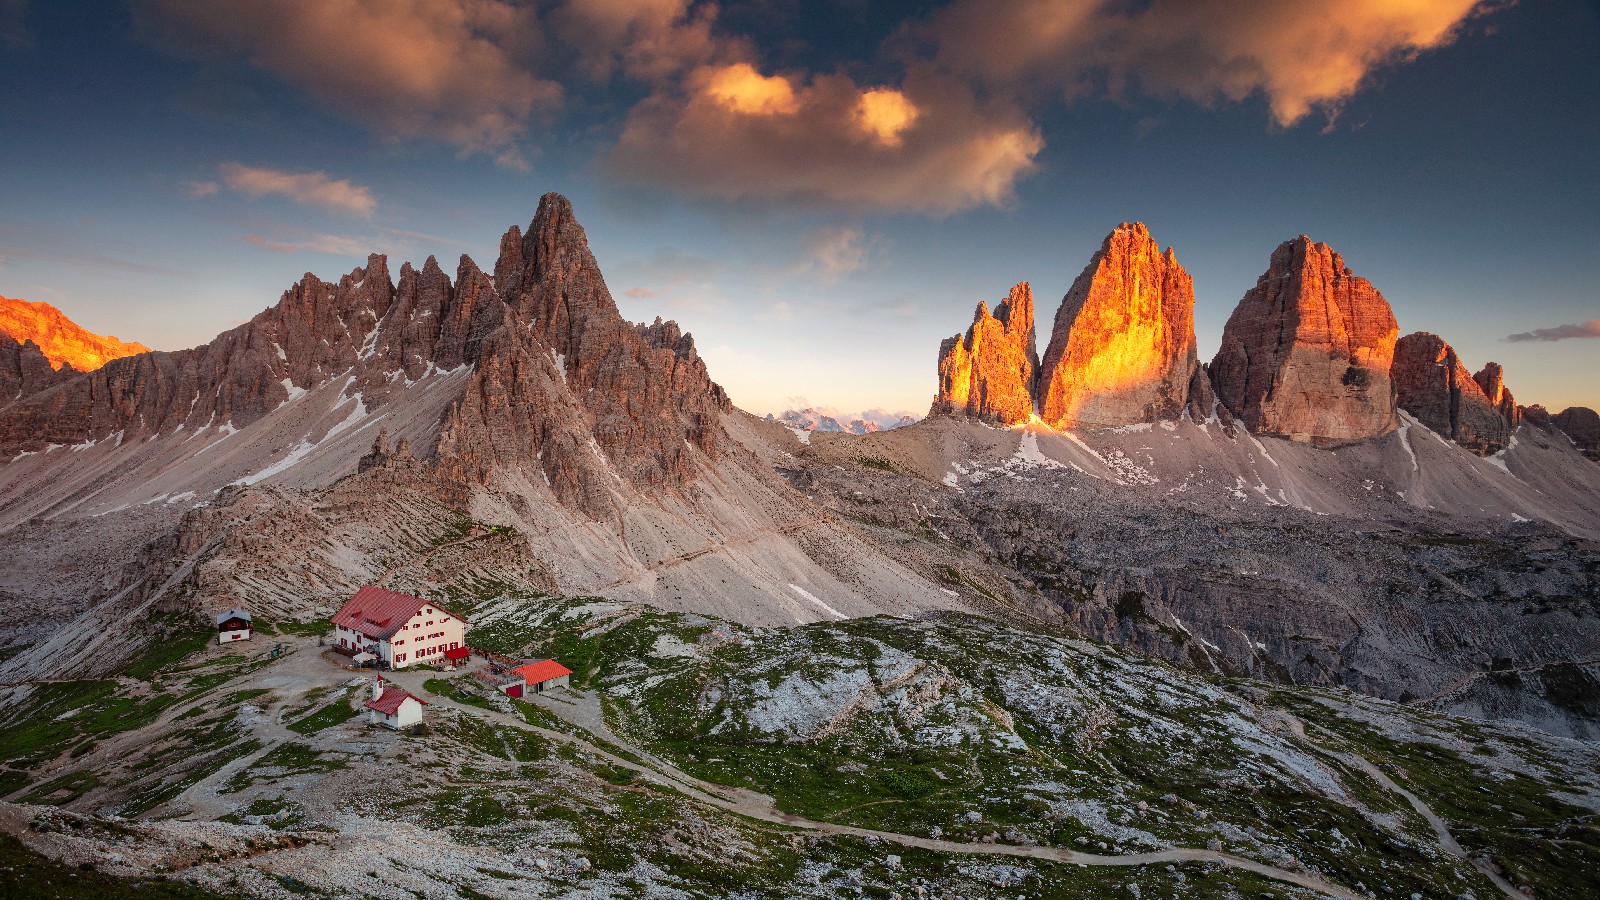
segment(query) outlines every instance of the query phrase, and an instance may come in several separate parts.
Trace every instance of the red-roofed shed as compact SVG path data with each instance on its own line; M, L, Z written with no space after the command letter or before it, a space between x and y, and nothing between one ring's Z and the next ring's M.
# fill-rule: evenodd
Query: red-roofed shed
M397 687L386 686L381 677L374 682L374 698L362 704L369 712L369 724L380 724L397 729L408 727L421 721L422 717L422 707L426 702Z
M555 688L567 686L572 671L555 660L551 659L528 663L511 670L512 673L521 677L528 690L536 693Z

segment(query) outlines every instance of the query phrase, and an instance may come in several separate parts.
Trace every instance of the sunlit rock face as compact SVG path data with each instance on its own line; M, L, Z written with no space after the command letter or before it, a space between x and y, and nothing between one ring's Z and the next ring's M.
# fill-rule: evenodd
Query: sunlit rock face
M83 329L50 304L0 297L0 335L8 336L20 345L31 340L55 371L68 366L81 373L96 369L113 359L148 352L148 348L140 344L123 342L112 336L100 336Z
M1503 367L1498 362L1490 362L1473 377L1491 404L1496 408L1512 431L1522 422L1522 408L1517 405L1511 392L1505 387Z
M1454 349L1439 336L1425 332L1417 332L1400 339L1395 350L1392 372L1400 407L1436 432L1451 439L1463 447L1481 455L1491 454L1504 448L1512 429L1500 410L1461 363Z
M964 335L953 336L941 343L939 358L939 390L930 414L962 413L1010 425L1029 421L1033 413L1032 391L1039 364L1035 344L1034 310L1030 284L1023 282L1012 288L1009 297L998 304L992 315L986 303L979 302L972 325Z
M1399 425L1390 371L1399 327L1388 303L1368 280L1353 275L1337 252L1302 235L1274 250L1268 269L1242 299L1225 326L1221 347L1209 368L1219 400L1251 431L1322 442L1363 439L1387 433Z
M1184 410L1197 367L1193 313L1194 300L1192 280L1169 248L1164 254L1143 223L1122 223L1107 238L1065 296L1057 315L1039 376L1038 399L1040 418L1055 428L1119 426L1175 418Z

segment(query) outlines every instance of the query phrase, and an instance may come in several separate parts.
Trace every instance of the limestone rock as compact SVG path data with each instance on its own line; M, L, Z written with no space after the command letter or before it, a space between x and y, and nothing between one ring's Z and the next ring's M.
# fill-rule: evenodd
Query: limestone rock
M1505 387L1503 367L1498 362L1490 362L1473 377L1491 404L1495 407L1512 431L1522 422L1522 408L1517 405L1511 392Z
M78 372L69 365L63 365L58 371L31 338L19 342L0 335L0 407L74 377Z
M471 367L461 395L446 409L430 446L418 446L414 455L448 482L485 483L503 473L542 472L557 500L596 518L614 518L635 492L682 491L696 478L695 452L713 458L728 445L719 418L732 407L722 389L711 381L690 337L669 321L639 326L622 320L566 198L547 193L525 237L515 226L505 235L493 280L463 255L453 280L431 256L420 270L404 264L396 285L384 256L376 255L334 284L307 274L271 308L199 348L118 358L88 374L73 374L46 390L17 393L43 378L36 350L0 348L0 387L17 397L0 413L0 458L51 444L78 444L121 432L121 441L223 425L243 428L319 385L348 374L346 390L372 413L419 380ZM369 467L414 454L376 446Z
M1170 247L1164 254L1143 223L1121 223L1107 238L1067 293L1055 319L1051 339L1040 370L1037 396L1040 417L1053 427L1107 427L1175 418L1186 407L1197 366L1193 320L1193 284Z
M1039 363L1035 346L1034 308L1030 285L1025 281L1013 287L1008 298L997 304L992 315L986 303L978 303L973 322L965 334L948 338L941 344L938 363L939 391L932 408L932 414L958 412L1010 425L1029 421L1034 411L1033 390Z
M1399 340L1394 355L1392 375L1398 394L1398 405L1431 429L1479 455L1492 454L1504 448L1513 428L1459 360L1454 349L1439 336L1425 332L1416 332Z
M1570 407L1552 417L1553 425L1569 437L1584 454L1592 459L1600 460L1600 415L1595 410L1585 407Z
M1529 425L1542 429L1549 430L1555 427L1553 415L1541 404L1535 404L1519 408L1519 414L1522 421Z
M114 336L102 336L89 332L69 319L58 309L50 304L0 297L0 336L9 337L18 343L32 342L56 371L68 366L79 372L94 370L112 359L148 352L148 348L138 343L123 342Z
M1389 305L1368 280L1353 275L1337 252L1302 235L1277 247L1257 285L1245 294L1227 322L1219 351L1210 368L1219 399L1249 430L1323 442L1357 440L1384 434L1397 427L1395 395L1389 374L1399 328Z

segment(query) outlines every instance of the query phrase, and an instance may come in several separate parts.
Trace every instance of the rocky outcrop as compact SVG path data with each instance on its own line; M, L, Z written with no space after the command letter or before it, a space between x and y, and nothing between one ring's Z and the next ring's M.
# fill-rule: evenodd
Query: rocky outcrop
M1546 430L1554 428L1554 419L1551 413L1541 404L1535 404L1524 407L1519 407L1519 413L1521 420L1529 425Z
M965 334L948 338L941 344L938 363L939 391L932 408L932 414L957 412L1010 425L1029 421L1034 411L1033 390L1039 363L1035 346L1034 310L1030 284L1023 282L1012 288L1009 297L996 306L992 315L986 303L978 303L973 322Z
M446 410L431 446L418 446L415 453L446 479L484 484L504 472L543 474L558 500L597 518L613 518L631 491L679 491L695 478L694 451L714 457L725 443L719 416L731 407L722 389L711 381L690 337L669 321L637 326L622 320L565 197L547 194L526 234L514 226L503 239L492 279L463 255L453 280L431 256L419 270L406 263L392 281L386 256L376 255L334 284L307 274L271 308L199 348L130 356L22 397L0 412L0 458L52 444L78 444L120 433L122 440L225 425L240 429L337 376L347 376L346 396L359 396L366 412L376 411L416 381L471 367L462 396ZM0 350L0 384L21 383L25 366L37 381L37 363L14 363Z
M1454 349L1439 336L1425 332L1416 332L1398 340L1394 356L1392 375L1398 394L1399 406L1429 428L1479 455L1493 454L1506 446L1513 427L1459 360Z
M1600 459L1600 416L1595 410L1585 407L1570 407L1552 417L1552 424L1569 437L1584 454L1592 459Z
M31 341L41 352L53 369L59 370L69 366L80 373L96 369L113 359L148 352L148 348L140 344L124 342L113 336L102 336L91 333L69 319L58 309L50 304L0 297L0 336L8 337L20 344Z
M1395 396L1389 373L1399 329L1389 305L1368 280L1353 275L1337 252L1302 235L1277 247L1257 285L1245 294L1225 325L1221 347L1209 368L1219 400L1251 431L1325 442L1357 440L1387 433L1397 426Z
M53 367L47 357L31 339L19 342L0 335L0 409L27 395L32 394L71 378L78 374L71 366L63 366L59 371Z
M1522 408L1517 405L1511 392L1505 387L1503 367L1498 362L1490 362L1473 377L1488 400L1501 416L1512 432L1522 422Z
M1169 247L1164 254L1143 223L1122 223L1111 233L1068 291L1056 316L1049 345L1040 370L1037 395L1040 418L1055 428L1106 427L1175 418L1186 406L1197 366L1193 320L1193 282Z

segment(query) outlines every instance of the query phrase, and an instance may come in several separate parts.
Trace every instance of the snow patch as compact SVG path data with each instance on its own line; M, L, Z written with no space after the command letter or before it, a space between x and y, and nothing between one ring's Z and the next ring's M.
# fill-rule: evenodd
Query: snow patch
M823 601L799 586L791 583L788 586L803 598L820 607L840 620L850 618L829 605Z

